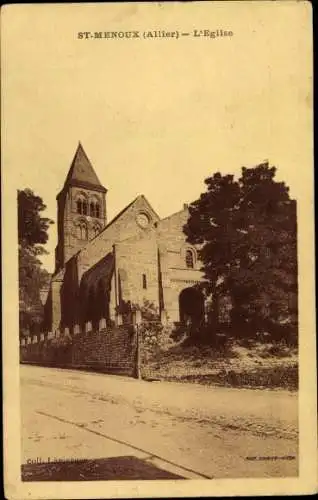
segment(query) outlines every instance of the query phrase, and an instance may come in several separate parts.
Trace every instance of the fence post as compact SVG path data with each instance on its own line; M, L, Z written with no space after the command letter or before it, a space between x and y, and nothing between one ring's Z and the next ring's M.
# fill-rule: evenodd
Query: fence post
M89 320L87 323L86 321L85 328L85 333L88 334L92 333L93 329L91 320L90 322Z
M73 334L76 335L80 334L80 325L78 324L76 324L74 325Z
M117 327L122 325L123 324L123 320L122 315L118 313L116 316L115 321Z
M101 318L99 322L99 326L98 327L99 331L104 330L107 328L106 321L106 319L105 318Z
M138 309L133 314L132 316L134 328L136 333L136 348L135 369L135 378L140 379L142 379L141 370L141 338L140 331L141 317L141 313Z

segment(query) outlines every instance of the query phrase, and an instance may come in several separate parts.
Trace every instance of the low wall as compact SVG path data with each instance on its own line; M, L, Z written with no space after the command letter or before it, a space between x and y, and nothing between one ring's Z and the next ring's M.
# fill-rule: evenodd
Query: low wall
M34 343L30 343L20 346L20 359L21 363L29 363L50 366L69 368L93 369L110 373L114 372L130 376L135 375L136 349L136 340L133 328L130 326L119 326L98 331L94 331L87 333L79 333L73 336L61 334L59 337L45 338Z

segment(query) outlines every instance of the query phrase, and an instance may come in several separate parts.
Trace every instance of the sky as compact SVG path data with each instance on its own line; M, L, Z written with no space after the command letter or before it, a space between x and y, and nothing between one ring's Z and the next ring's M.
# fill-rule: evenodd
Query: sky
M83 146L102 184L108 189L107 206L109 220L139 194L144 194L159 215L165 217L197 198L204 189L204 179L217 171L238 175L242 166L251 167L265 160L278 168L277 179L287 182L291 196L297 199L305 196L304 186L311 175L311 129L312 123L311 32L307 29L311 11L302 2L272 2L231 2L191 4L173 3L169 4L67 5L12 5L2 13L3 96L3 180L15 189L29 188L42 197L47 207L44 215L56 221L56 196L63 184L79 141ZM78 39L78 31L160 30L189 31L191 35L183 38L133 39ZM54 251L57 241L57 224L49 229L48 255L42 258L44 267L51 273L54 269ZM192 37L193 29L232 30L232 37Z

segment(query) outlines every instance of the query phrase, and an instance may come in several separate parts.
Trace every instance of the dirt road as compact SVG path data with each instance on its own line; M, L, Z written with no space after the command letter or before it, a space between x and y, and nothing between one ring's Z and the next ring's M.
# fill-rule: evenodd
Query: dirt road
M296 476L298 467L297 393L282 391L235 389L163 382L147 382L111 375L22 365L21 374L22 461L25 465L23 472L24 480L89 479L225 478Z

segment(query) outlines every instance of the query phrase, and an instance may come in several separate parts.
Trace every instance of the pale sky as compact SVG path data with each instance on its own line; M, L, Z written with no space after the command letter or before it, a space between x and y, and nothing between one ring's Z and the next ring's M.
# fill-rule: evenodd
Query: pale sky
M2 176L10 175L16 189L30 188L43 199L47 207L46 215L56 221L56 195L61 188L80 139L102 183L108 190L107 203L109 220L139 194L144 194L160 216L164 217L181 209L184 202L191 202L203 191L205 178L217 171L238 174L242 166L253 166L266 159L278 168L278 180L285 180L291 189L291 196L297 198L304 195L300 174L304 180L311 165L311 85L311 33L308 29L309 5L293 2L252 2L247 4L226 2L211 4L203 2L199 4L127 5L12 5L2 15L4 149ZM77 31L133 30L158 29L188 31L192 33L194 29L233 30L233 37L163 39L77 40ZM53 272L57 224L50 229L47 250L51 253L43 259L43 265Z

